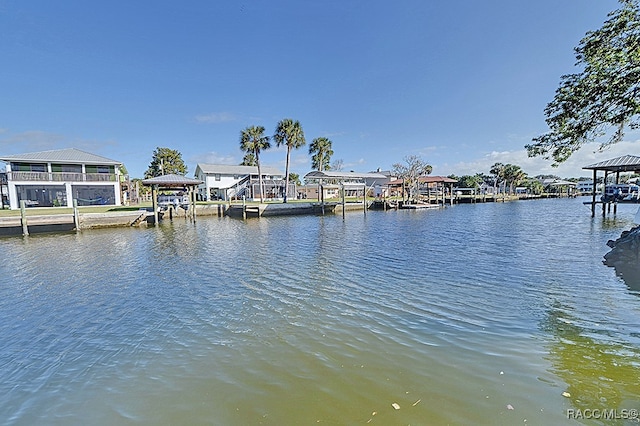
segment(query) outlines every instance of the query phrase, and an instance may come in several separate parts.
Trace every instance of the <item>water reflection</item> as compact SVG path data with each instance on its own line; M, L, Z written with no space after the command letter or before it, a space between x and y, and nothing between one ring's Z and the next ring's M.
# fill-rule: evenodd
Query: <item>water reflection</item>
M571 309L555 302L542 326L544 331L549 332L553 339L550 345L548 358L552 364L551 371L565 381L567 385L568 398L575 409L582 410L640 409L640 384L637 379L640 375L640 351L637 346L618 341L612 333L596 329L590 329L580 324L580 320L573 315Z

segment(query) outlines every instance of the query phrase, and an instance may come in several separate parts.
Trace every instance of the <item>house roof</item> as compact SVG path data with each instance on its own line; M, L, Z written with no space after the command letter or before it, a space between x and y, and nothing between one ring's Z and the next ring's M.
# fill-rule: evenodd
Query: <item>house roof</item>
M640 156L626 155L619 157L615 158L583 167L583 169L596 170L600 170L618 172L628 172L626 171L636 172L640 171Z
M430 176L422 176L418 178L421 183L456 183L459 181L447 177L439 176L434 175L434 176L428 175ZM403 181L402 179L397 179L388 183L391 185L401 185Z
M541 180L541 182L544 186L577 186L577 183L575 182L552 178L548 178Z
M121 162L73 148L67 148L69 149L53 150L5 156L0 156L0 161L11 162L32 162L55 163L91 164L104 165L121 165Z
M231 165L210 164L202 163L198 163L196 170L199 168L204 174L213 174L236 175L258 175L258 170L257 166ZM263 175L271 175L284 176L283 172L277 168L268 166L261 166L261 171Z
M195 185L199 185L203 183L203 181L196 179L189 178L184 176L173 174L166 174L168 175L163 175L152 178L141 180L142 184L147 185L156 185L166 187L179 187Z
M303 177L306 179L345 179L343 180L352 179L387 179L387 176L379 173L362 173L350 172L332 171L312 171L308 173Z

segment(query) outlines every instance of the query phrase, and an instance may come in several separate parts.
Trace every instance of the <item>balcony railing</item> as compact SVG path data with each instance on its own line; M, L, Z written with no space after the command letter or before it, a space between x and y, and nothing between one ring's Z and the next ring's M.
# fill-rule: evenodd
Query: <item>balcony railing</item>
M52 182L116 182L117 178L116 174L104 173L85 173L63 172L29 172L16 171L12 172L8 172L7 175L9 181Z

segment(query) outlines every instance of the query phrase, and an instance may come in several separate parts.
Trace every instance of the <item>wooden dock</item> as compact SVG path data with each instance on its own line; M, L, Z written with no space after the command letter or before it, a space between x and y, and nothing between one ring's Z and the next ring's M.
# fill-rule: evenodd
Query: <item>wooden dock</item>
M4 217L0 217L0 236L19 235L28 235L32 233L57 232L65 232L86 229L113 227L127 227L145 225L153 214L146 210L137 210L135 211L96 213L85 213L79 212L64 214L42 215L27 215Z

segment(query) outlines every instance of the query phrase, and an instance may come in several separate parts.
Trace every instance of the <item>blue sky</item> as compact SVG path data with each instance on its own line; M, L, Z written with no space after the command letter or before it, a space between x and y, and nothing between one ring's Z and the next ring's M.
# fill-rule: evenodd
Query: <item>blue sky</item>
M564 177L587 175L580 167L622 154L640 154L640 142L630 133L624 142L604 153L594 153L596 146L586 146L562 168L552 169L549 161L527 158L524 147L533 137L546 131L543 109L553 96L561 75L575 71L573 49L587 31L597 29L619 4L614 0L542 0L525 2L510 0L386 1L372 0L174 1L106 2L30 0L0 0L0 154L8 155L35 151L74 147L123 162L132 177L142 177L157 146L180 150L192 176L197 163L239 164L244 154L239 149L239 132L249 125L263 125L271 136L279 119L289 117L301 121L308 144L292 154L292 170L302 175L311 170L308 143L321 135L333 140L334 158L343 160L345 170L365 171L390 168L408 155L420 155L438 175L486 173L494 162L520 164L528 174L554 173ZM262 163L284 169L285 150L273 148L262 155Z

